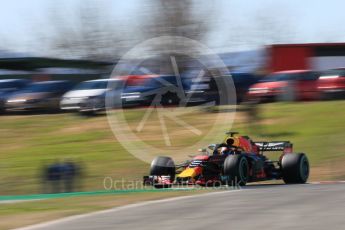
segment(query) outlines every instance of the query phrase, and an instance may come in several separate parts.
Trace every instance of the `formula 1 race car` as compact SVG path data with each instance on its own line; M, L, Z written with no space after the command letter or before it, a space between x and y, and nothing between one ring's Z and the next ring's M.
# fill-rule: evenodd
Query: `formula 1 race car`
M150 175L144 177L144 184L153 186L157 188L166 188L175 185L186 185L215 186L227 185L228 186L244 186L248 182L254 182L277 179L283 179L285 183L289 184L296 183L306 183L309 176L309 162L307 156L303 153L292 153L293 144L288 141L260 142L254 142L247 136L242 136L235 132L228 132L226 137L223 143L209 145L207 149L200 150L202 153L181 164L175 165L174 161L170 157L162 156L157 157L152 161L151 166ZM263 153L267 151L283 151L281 155L277 161L269 160Z

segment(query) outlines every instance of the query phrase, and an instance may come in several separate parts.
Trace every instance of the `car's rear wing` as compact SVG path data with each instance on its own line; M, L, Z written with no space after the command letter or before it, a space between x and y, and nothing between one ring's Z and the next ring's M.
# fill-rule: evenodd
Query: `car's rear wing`
M259 148L260 151L284 151L284 153L287 153L292 152L293 148L293 144L291 142L287 141L274 141L270 142L254 142Z

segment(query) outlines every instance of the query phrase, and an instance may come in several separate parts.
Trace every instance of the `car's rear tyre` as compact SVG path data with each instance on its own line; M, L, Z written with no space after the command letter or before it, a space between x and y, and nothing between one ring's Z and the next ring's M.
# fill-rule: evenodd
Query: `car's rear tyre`
M283 157L281 162L282 174L283 179L286 184L297 184L306 183L308 179L310 170L309 167L309 163L308 159L306 155L302 153L292 153L288 154L285 154Z
M247 159L244 155L240 154L241 155L230 155L226 158L224 162L224 166L223 171L224 169L224 175L228 178L226 183L230 186L244 186L248 182L249 176L249 164Z
M150 175L155 176L170 176L172 182L173 181L175 180L175 164L171 157L159 156L153 160L151 164Z
M177 94L178 93L167 92L166 94L162 95L162 100L161 102L163 106L178 105L180 103L180 99Z

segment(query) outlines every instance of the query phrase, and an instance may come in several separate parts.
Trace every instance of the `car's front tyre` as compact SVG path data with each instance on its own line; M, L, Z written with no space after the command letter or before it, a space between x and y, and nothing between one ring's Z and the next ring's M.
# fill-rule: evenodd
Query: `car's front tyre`
M248 182L249 176L249 164L247 158L242 154L238 154L240 155L230 155L225 159L224 164L223 170L224 174L227 178L227 182L229 186L244 186Z
M170 178L170 182L172 183L175 179L175 164L171 157L159 156L153 160L151 164L150 175L153 176L169 176ZM163 186L158 184L154 186L157 188L161 188Z

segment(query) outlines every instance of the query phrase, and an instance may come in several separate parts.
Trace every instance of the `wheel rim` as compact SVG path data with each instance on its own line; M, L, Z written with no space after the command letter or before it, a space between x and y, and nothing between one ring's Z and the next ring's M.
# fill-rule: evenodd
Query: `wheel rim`
M246 159L244 158L242 158L240 162L239 174L241 182L247 183L245 182L247 182L248 174L248 163Z
M300 168L300 172L302 180L305 181L308 179L309 175L309 163L306 157L304 156L301 160Z

